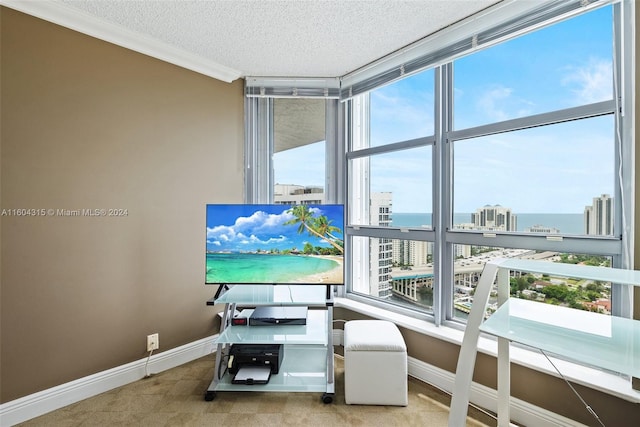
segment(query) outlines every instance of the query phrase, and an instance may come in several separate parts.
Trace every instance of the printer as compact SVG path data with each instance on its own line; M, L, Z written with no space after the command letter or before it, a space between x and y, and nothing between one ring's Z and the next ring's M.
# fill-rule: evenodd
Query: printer
M229 363L228 367L231 374L237 374L243 367L248 368L263 367L265 371L267 367L270 374L277 374L280 368L283 356L283 344L233 344L230 349L229 358Z

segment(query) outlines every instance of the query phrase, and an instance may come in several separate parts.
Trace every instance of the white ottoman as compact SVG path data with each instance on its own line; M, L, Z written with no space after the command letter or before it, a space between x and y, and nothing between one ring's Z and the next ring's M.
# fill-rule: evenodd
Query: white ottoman
M407 355L405 342L396 325L392 322L379 320L356 320L346 322L344 329L344 364L345 400L346 404L389 405L404 406L408 405L407 362Z

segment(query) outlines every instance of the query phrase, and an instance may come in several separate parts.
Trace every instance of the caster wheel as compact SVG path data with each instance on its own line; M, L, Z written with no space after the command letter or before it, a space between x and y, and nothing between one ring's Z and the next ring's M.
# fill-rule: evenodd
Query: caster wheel
M213 401L216 396L216 392L214 391L207 391L205 394L205 401Z
M322 402L325 404L329 404L333 402L333 396L332 394L324 393L322 396Z

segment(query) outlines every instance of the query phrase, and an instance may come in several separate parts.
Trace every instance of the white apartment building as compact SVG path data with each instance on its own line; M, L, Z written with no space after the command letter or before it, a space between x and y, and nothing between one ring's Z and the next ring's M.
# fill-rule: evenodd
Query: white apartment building
M393 240L392 245L393 254L392 257L393 263L401 265L410 265L416 267L426 266L428 262L428 255L432 253L432 247L433 243L431 242L408 240Z
M467 258L471 257L471 245L464 245L456 244L458 245L454 245L454 257L457 258Z
M614 200L609 194L603 194L599 197L593 198L593 204L590 206L585 206L584 214L585 235L613 235L614 209Z
M471 220L476 230L499 231L517 231L517 220L511 209L503 207L499 205L485 205L485 206L476 210L476 212L471 214Z
M392 239L374 238L370 238L370 256L369 273L370 279L369 288L369 295L376 296L383 298L390 298L392 286L390 273L391 273L393 253ZM392 218L392 192L380 192L370 194L370 225L375 226L390 227Z
M278 204L324 204L324 189L321 187L296 185L294 184L274 184L274 202Z

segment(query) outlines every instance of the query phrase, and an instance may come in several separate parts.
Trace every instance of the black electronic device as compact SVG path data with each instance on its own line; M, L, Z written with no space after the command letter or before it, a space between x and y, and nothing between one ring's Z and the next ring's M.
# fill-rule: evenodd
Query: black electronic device
M230 359L229 364L229 373L236 374L241 368L249 366L268 366L272 374L277 374L283 359L283 348L282 344L232 344L229 355Z
M260 306L254 310L249 319L249 325L254 326L293 325L306 325L306 323L308 308L304 306L289 306L285 307L281 306Z

